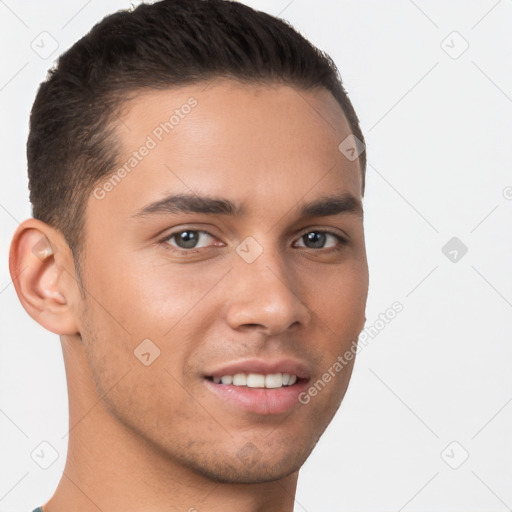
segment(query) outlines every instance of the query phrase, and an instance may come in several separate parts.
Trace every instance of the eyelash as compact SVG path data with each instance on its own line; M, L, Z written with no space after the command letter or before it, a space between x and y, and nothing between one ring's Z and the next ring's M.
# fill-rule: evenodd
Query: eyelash
M162 244L165 250L169 250L176 253L183 254L194 254L209 247L194 248L186 249L174 247L168 243L175 236L187 231L198 233L205 234L213 238L216 238L212 234L204 230L183 228L171 233L161 240L160 239L160 244ZM310 249L314 251L340 251L344 246L348 245L349 241L338 233L330 230L320 229L310 229L304 232L298 237L297 241L302 239L306 235L310 233L319 233L333 236L338 242L338 246L334 247L323 248L315 249L316 248L301 247L304 249Z

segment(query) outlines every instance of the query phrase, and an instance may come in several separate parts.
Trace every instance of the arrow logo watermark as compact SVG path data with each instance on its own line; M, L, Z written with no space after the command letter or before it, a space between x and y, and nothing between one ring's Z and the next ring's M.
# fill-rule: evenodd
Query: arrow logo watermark
M161 352L157 345L149 339L144 339L134 350L135 357L140 360L144 366L149 366L159 357Z

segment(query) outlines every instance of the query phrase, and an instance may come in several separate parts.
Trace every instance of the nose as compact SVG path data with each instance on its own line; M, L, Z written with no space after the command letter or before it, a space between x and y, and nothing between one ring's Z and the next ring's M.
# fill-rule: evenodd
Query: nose
M249 263L237 255L234 259L234 267L230 274L229 296L227 300L227 321L232 329L237 330L252 328L257 329L270 336L279 334L289 329L308 325L312 312L303 301L299 277L294 273L292 268L287 268L279 250L273 250L265 249L257 259Z

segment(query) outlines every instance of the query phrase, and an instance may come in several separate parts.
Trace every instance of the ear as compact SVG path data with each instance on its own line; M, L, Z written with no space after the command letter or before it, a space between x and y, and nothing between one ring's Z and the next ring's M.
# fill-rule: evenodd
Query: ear
M60 335L75 335L78 331L78 324L76 316L81 296L71 251L60 231L36 219L31 218L23 222L16 231L11 242L9 258L9 270L18 297L24 308L33 319L48 330Z

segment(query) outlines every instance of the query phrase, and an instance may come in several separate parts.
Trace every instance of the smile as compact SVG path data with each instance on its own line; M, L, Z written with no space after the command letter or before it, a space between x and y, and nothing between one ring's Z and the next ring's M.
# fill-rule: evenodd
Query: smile
M298 397L307 387L312 375L305 363L291 359L270 360L253 359L229 362L215 368L211 368L203 373L203 381L208 392L212 394L220 407L225 407L234 412L241 412L267 416L286 413L290 413L294 409L302 406Z

